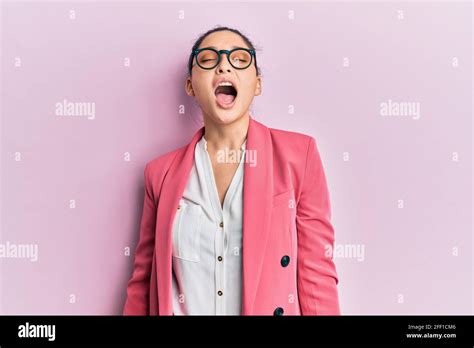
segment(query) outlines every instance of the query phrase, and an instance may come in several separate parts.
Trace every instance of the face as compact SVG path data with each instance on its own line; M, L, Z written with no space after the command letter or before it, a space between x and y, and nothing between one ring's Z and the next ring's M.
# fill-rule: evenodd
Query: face
M195 97L203 113L205 120L219 124L228 124L233 122L240 118L248 115L249 109L254 97L261 94L261 77L257 76L254 58L252 58L252 64L247 68L242 70L234 68L229 62L226 54L222 53L220 62L215 68L208 70L203 69L196 64L196 57L194 58L191 77L188 77L185 84L186 93L190 96ZM211 47L212 46L218 50L224 49L229 50L235 47L250 48L239 35L229 31L218 31L207 36L202 42L199 48ZM226 86L218 86L219 81L223 80L232 83L232 87Z

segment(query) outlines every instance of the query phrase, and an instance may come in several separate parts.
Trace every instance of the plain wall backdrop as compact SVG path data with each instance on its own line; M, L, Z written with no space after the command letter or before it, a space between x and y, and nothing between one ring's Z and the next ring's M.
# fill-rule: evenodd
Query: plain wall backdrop
M263 94L253 100L252 117L268 126L301 132L316 137L328 180L336 239L335 260L340 280L339 289L342 314L473 314L472 160L472 4L468 2L326 2L220 2L137 2L133 1L39 2L2 2L1 7L1 159L0 314L121 314L127 285L131 272L143 202L143 171L145 162L189 142L202 121L195 101L184 93L186 65L192 44L200 34L217 25L233 26L247 34L257 47L258 62L263 72ZM86 104L90 109L59 109L66 102Z

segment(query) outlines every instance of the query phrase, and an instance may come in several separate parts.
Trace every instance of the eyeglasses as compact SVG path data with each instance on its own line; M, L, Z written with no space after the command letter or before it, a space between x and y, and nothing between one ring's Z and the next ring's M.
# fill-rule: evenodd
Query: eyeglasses
M221 54L227 54L227 58L232 67L236 69L242 70L247 68L251 65L254 56L256 60L255 51L256 50L244 48L235 48L231 50L218 50L211 48L201 48L193 51L193 56L196 56L196 61L197 65L203 69L209 70L214 68L220 63L221 59Z

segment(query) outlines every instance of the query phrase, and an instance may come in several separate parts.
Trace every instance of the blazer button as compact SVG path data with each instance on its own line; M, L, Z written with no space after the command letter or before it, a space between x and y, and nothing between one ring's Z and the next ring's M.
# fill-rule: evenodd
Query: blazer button
M282 316L284 312L283 308L279 307L277 307L274 312L274 316Z
M287 267L290 261L290 257L287 255L286 255L282 257L281 262L282 267Z

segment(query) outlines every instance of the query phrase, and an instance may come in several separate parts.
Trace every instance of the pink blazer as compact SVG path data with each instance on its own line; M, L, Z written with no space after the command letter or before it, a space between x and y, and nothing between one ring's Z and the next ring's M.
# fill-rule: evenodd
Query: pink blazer
M269 128L250 117L246 148L256 153L256 166L249 162L244 162L243 206L243 262L242 315L340 315L337 285L338 278L331 254L327 255L327 246L331 251L334 244L334 230L330 221L331 215L329 194L325 175L315 139L305 134ZM172 226L179 202L184 191L194 158L194 149L204 132L203 126L195 134L189 144L154 159L147 163L144 171L145 193L139 240L135 253L133 274L127 285L127 296L123 311L123 315L173 315L172 304Z

